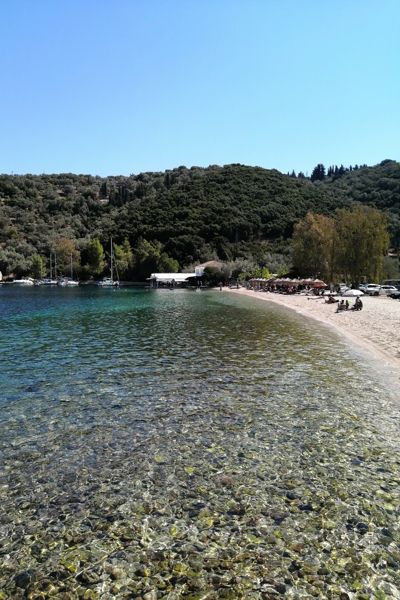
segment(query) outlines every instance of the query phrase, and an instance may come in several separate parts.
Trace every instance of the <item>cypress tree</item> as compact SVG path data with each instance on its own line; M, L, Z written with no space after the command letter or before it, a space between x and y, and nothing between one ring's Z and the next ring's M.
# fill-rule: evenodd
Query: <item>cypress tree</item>
M325 169L324 165L320 163L314 169L311 175L311 181L323 181L325 178Z

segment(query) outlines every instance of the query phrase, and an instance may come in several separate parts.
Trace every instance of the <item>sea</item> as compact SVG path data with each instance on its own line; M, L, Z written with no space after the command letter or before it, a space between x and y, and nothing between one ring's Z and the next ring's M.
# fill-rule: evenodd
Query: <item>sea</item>
M324 325L295 312L239 294L202 289L109 289L86 286L76 288L2 285L0 293L0 598L120 599L309 598L400 598L399 500L400 490L400 414L397 390L387 385L384 374L360 351Z

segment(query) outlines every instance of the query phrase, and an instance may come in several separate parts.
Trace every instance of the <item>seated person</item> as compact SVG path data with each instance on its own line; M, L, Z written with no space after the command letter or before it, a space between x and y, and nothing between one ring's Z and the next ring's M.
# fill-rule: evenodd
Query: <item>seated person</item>
M325 303L335 303L339 301L337 300L333 297L333 296L329 296L328 299L325 299Z
M346 308L346 306L343 299L342 299L338 305L337 309L337 313L339 311L345 310Z

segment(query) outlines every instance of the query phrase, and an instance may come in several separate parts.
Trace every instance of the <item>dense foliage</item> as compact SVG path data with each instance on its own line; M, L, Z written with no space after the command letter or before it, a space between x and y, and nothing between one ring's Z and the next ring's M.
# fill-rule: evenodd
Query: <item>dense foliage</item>
M302 174L284 175L277 171L236 164L204 168L183 166L169 171L136 175L105 177L68 174L46 175L0 175L0 270L5 274L23 275L39 269L43 262L48 271L50 253L55 252L62 240L64 269L68 269L68 239L72 242L74 266L82 277L97 277L107 262L107 251L111 236L118 247L120 264L126 278L143 278L151 267L174 270L218 258L227 261L253 261L255 267L265 267L274 272L290 265L290 241L294 227L309 212L332 216L336 209L349 208L356 202L374 206L386 212L392 241L400 244L400 164L393 161L386 161L375 167L360 167L349 169L318 166L312 181ZM93 240L98 240L97 260Z
M391 244L396 248L400 248L400 163L392 160L385 160L375 167L363 166L345 170L341 173L334 172L321 183L313 184L332 193L345 204L353 205L358 202L365 206L371 206L385 213L388 223Z
M331 218L316 214L308 213L303 221L296 224L293 236L293 240L292 251L294 263L298 271L301 276L310 276L323 279L327 281L332 281L333 277L332 270L333 256L332 256L335 245L336 238L335 231L335 221Z
M332 283L336 280L350 281L357 287L363 281L379 281L383 273L383 260L389 245L389 238L386 219L383 213L375 208L367 207L357 204L352 210L342 209L338 210L333 218L308 213L303 221L297 224L293 236L293 259L296 267L301 275L312 275L316 277L321 277L326 281Z

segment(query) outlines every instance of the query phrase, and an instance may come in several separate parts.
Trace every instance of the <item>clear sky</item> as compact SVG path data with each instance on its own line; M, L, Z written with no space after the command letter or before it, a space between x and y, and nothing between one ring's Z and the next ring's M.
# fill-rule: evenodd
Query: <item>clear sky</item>
M160 171L184 165L188 167L235 163L309 173L316 164L376 164L387 158L400 160L400 0L0 0L0 173L85 173L104 175Z

